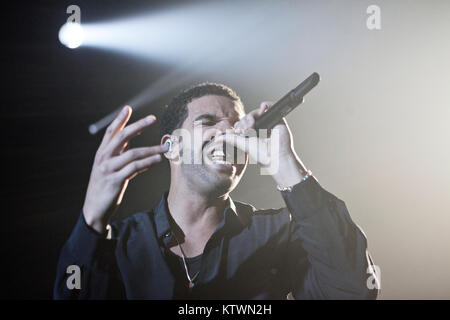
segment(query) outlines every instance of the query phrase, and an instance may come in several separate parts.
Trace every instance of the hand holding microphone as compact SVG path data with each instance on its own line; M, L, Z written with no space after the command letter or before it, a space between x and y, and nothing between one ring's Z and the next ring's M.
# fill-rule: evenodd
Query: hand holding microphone
M304 96L317 85L320 80L320 77L318 73L314 72L298 86L289 92L282 98L257 119L254 128L258 132L259 129L272 129L275 125L281 121L281 119L291 112L295 108L304 101Z
M296 107L304 101L304 96L319 83L320 77L317 73L313 73L299 85L292 90L276 103L266 102L261 103L260 108L252 111L234 125L234 134L227 134L217 137L218 142L222 141L227 145L235 147L246 153L264 168L270 168L267 174L271 174L280 185L290 185L301 180L302 175L307 173L306 169L295 152L291 132L286 122L283 118ZM262 136L260 129L268 129L267 136ZM248 136L250 131L256 132L256 136ZM272 129L277 130L276 134L269 134Z

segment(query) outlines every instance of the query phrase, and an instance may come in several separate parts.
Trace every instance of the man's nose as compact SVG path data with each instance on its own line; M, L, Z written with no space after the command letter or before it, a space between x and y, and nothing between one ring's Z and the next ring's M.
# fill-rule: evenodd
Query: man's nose
M233 124L229 121L220 121L222 122L218 123L213 127L208 128L207 130L203 132L203 136L205 140L212 141L217 137L223 135L227 134L227 130L233 130Z

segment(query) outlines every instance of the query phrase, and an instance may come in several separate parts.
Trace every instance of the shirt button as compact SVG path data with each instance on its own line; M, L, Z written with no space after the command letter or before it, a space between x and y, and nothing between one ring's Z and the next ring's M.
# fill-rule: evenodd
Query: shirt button
M270 271L272 275L276 275L278 271L276 268L272 268Z
M169 232L168 232L163 236L166 238L168 238L171 234L170 230Z

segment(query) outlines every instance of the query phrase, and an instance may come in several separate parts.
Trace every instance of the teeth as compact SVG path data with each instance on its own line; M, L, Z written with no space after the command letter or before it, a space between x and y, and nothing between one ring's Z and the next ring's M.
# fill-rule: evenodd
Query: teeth
M213 162L219 164L231 165L231 163L227 161L220 159L213 159Z
M220 157L225 157L225 155L223 151L221 150L215 150L212 154L213 156Z

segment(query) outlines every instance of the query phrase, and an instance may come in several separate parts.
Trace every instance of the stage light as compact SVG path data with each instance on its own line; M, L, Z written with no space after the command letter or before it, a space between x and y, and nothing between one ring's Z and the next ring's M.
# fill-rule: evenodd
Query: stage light
M61 27L58 35L60 42L70 49L74 49L78 47L82 44L84 39L84 35L82 26L78 23L72 23L68 22Z
M206 81L232 83L236 86L247 86L251 83L253 87L267 88L267 78L280 79L280 72L284 72L282 81L273 81L270 87L272 97L278 97L285 93L286 87L296 86L300 80L318 68L312 69L307 64L311 48L317 48L308 45L309 25L316 23L304 10L294 10L287 2L283 5L276 4L271 0L258 0L258 6L252 1L231 0L224 2L201 2L187 3L158 10L141 11L134 15L117 17L111 20L83 23L83 47L106 50L167 66L170 71L159 77L140 93L125 102L136 110L152 103L165 94L179 89L189 83ZM89 133L95 134L106 127L114 118L115 114L120 111L122 103L116 109L89 127ZM325 57L326 48L322 47L314 54L314 58ZM280 16L284 19L272 19Z

